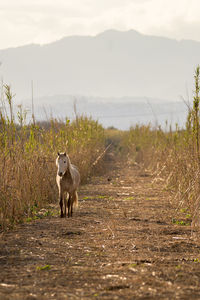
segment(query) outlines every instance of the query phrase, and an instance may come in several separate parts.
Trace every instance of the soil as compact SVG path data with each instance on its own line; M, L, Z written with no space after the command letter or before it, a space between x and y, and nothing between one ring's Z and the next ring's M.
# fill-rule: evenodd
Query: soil
M79 208L74 214L72 218L59 218L59 205L48 208L49 216L23 224L17 226L14 230L1 234L0 239L0 299L24 299L28 300L41 299L200 299L200 242L191 230L191 226L186 222L171 222L177 211L173 208L170 192L164 189L163 181L155 181L153 176L149 172L142 169L137 165L109 161L110 170L103 176L93 177L87 185L82 185L79 191Z

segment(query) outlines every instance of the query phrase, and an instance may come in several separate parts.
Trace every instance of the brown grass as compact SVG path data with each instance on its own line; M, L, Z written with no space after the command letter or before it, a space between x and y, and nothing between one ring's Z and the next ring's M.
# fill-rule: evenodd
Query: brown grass
M165 182L165 187L173 193L174 204L176 208L175 213L182 209L186 211L191 217L193 225L198 225L199 221L200 197L200 182L199 178L200 170L199 140L200 136L199 123L199 66L195 73L195 89L193 107L189 109L185 130L177 128L173 131L164 132L160 127L152 129L151 125L131 127L129 131L122 131L111 128L106 130L97 122L87 117L77 116L75 121L71 122L66 118L65 123L53 118L46 122L27 125L22 107L19 108L18 123L14 119L12 104L12 94L9 86L5 86L5 93L9 109L8 115L4 108L0 114L0 166L2 173L0 180L0 226L4 229L8 226L34 215L34 212L48 203L55 202L57 198L57 192L55 182L55 159L58 151L68 150L72 163L78 165L81 175L82 183L86 182L89 175L97 171L97 166L101 167L106 147L111 144L109 151L117 155L120 160L124 159L138 165L144 169L148 168L154 176L154 181L161 180ZM66 141L68 142L66 150Z
M15 122L12 110L12 95L9 87L5 85L6 96L10 109L10 115L6 115L5 110L0 114L0 167L1 171L0 182L0 228L5 229L13 224L20 222L27 218L34 217L36 211L47 204L57 201L57 190L55 182L56 169L55 162L57 151L62 151L67 150L73 163L79 167L82 184L86 181L88 176L93 170L93 163L104 150L105 146L104 130L101 125L89 118L80 116L76 118L76 121L70 122L67 118L65 123L54 119L42 124L35 124L27 125L22 112L18 116L20 120L20 126Z

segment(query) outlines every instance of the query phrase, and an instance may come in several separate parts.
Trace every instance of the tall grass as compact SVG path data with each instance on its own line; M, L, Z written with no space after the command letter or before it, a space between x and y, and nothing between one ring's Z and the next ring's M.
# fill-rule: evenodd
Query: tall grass
M18 123L13 112L13 97L10 87L6 85L4 86L5 96L3 106L0 113L0 167L1 171L0 182L0 229L5 229L13 224L20 222L27 218L32 216L34 212L46 204L57 201L57 188L55 182L56 169L55 165L55 161L58 151L63 151L67 150L73 163L79 167L82 182L86 181L88 176L92 171L92 164L104 150L105 144L104 130L102 126L90 118L82 116L77 117L75 121L71 122L67 119L63 122L53 119L42 124L38 123L26 124L26 112L20 107L17 115Z
M167 188L173 193L174 205L177 208L175 213L181 210L187 211L189 215L191 215L193 225L200 225L200 130L199 126L200 118L200 111L199 107L200 103L200 98L199 94L200 90L200 69L198 65L195 71L194 79L195 83L195 87L193 101L193 106L188 111L185 129L179 129L178 125L175 131L162 132L161 128L154 129L150 126L136 126L130 129L125 138L125 142L129 151L129 155L134 161L139 163L146 167L151 168L157 175L163 179Z
M18 122L16 122L13 110L13 96L9 86L5 86L5 100L9 109L7 110L4 102L0 114L0 166L1 170L0 183L0 225L3 229L32 215L34 211L48 203L57 201L57 190L55 182L55 159L58 151L67 150L73 163L78 166L81 174L82 182L86 181L88 176L92 171L94 164L111 143L113 151L125 159L133 162L144 168L149 168L156 177L162 178L166 186L173 194L175 213L182 208L192 216L192 225L199 225L200 221L200 132L199 124L200 118L200 95L200 69L198 65L194 74L195 86L193 105L188 112L185 129L176 128L173 132L171 127L167 133L159 127L153 129L151 125L131 127L129 131L122 131L112 128L106 130L97 122L88 117L78 116L72 123L67 119L63 122L52 118L46 122L35 123L26 125L26 114L20 106L17 116Z
M200 223L199 215L200 209L200 148L199 150L200 142L200 138L199 123L200 119L199 112L200 98L199 94L200 88L200 70L199 66L197 66L194 77L195 83L195 87L193 101L193 107L189 109L187 121L186 126L186 130L182 134L178 136L178 145L179 147L172 152L171 159L168 163L168 168L173 168L169 176L169 183L174 187L176 192L175 199L179 205L184 207L191 213L193 225L199 225Z

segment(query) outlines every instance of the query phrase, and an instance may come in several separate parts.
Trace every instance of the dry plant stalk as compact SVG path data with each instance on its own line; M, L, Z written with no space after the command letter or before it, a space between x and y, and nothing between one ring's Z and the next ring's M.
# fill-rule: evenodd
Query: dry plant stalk
M65 123L55 119L50 119L45 122L39 123L35 121L30 124L26 124L26 114L20 105L17 116L19 121L17 124L13 111L13 96L9 86L5 86L5 94L8 104L9 114L7 114L7 107L2 109L0 115L0 166L1 170L0 183L0 230L4 230L9 227L24 220L35 217L38 210L47 204L57 201L57 190L55 182L55 176L56 170L55 161L58 150L64 150L66 147L66 139L68 142L67 149L73 163L78 166L81 174L82 182L86 180L94 162L105 149L105 137L103 127L95 121L90 118L81 116L76 116L76 121L70 122L67 118Z

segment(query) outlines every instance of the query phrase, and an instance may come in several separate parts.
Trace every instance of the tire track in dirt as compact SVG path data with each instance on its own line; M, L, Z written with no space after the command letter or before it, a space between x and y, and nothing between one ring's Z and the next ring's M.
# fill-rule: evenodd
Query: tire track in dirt
M17 226L15 230L2 234L0 241L0 299L123 299L200 299L200 244L198 240L192 239L190 226L184 226L176 225L171 222L174 211L170 204L170 193L164 190L161 183L152 184L153 177L147 172L142 171L136 166L122 166L116 163L114 168L105 176L93 177L90 183L81 187L79 192L80 202L79 210L69 219L61 219L56 215ZM52 210L57 211L58 205Z

